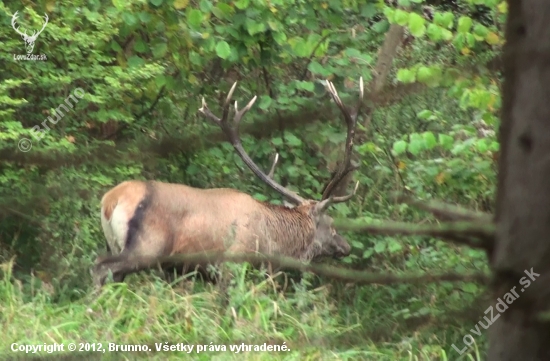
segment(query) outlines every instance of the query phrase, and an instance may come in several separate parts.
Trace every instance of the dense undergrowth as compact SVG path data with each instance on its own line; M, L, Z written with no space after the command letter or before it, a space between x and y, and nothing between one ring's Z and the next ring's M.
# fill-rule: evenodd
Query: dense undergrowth
M305 197L318 198L339 156L345 135L343 120L328 97L322 81L332 79L346 104L356 102L359 75L368 83L373 79L375 60L391 23L406 27L383 93L364 102L374 109L369 128L360 117L361 140L355 144L359 189L352 201L334 206L330 212L333 217L377 222L387 220L429 225L438 222L430 215L397 202L397 195L406 191L421 199L435 199L490 213L493 209L498 144L495 135L500 105L500 75L486 64L499 54L506 6L491 0L437 5L426 10L419 1L400 0L395 4L359 0L311 3L288 1L111 1L38 1L24 10L37 21L43 12L54 13L36 45L36 51L48 53L48 62L13 62L10 54L23 52L22 43L8 24L20 2L0 2L0 34L5 48L0 57L0 209L0 360L32 359L37 355L11 351L12 344L87 343L94 348L122 345L184 344L207 347L204 352L69 352L38 355L52 360L129 360L146 358L156 360L483 360L486 341L483 331L463 354L456 352L464 347L463 338L484 314L485 288L473 282L357 285L295 272L266 275L245 265L229 264L222 271L222 281L215 284L188 277L169 283L154 272L134 273L123 284L109 284L100 290L92 288L90 269L96 256L105 250L99 219L99 201L104 191L127 179L152 179L201 187L233 187L259 199L281 204L281 197L257 180L226 142L197 113L203 94L216 112L220 99L236 79L240 84L234 96L241 106L256 94L259 100L243 121L243 145L262 169L269 169L276 148L280 156L276 179ZM348 232L352 255L332 265L391 275L488 272L485 253L427 237L377 236ZM87 95L37 142L32 132L78 85ZM285 345L285 352L231 352L230 345ZM33 139L33 149L26 154L15 149L22 137ZM224 344L228 351L209 351Z

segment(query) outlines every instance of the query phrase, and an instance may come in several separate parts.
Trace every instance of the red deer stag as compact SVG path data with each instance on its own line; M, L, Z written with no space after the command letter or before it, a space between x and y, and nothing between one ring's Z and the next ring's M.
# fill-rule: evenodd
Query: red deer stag
M327 81L329 93L343 114L347 125L347 134L344 159L326 186L320 201L305 199L274 181L272 174L275 162L269 175L265 174L252 160L243 148L238 131L239 121L257 100L256 95L243 109L238 110L236 101L233 122L228 121L229 106L236 84L230 90L225 101L221 119L211 112L203 98L200 112L219 126L226 135L237 153L256 176L296 206L289 207L257 201L249 195L234 189L221 188L211 189L200 189L178 184L171 184L153 181L126 181L113 188L103 196L101 204L101 221L110 255L98 257L93 270L94 282L98 285L103 285L110 270L115 282L122 282L125 276L140 268L136 260L152 260L175 254L189 254L207 251L250 252L291 257L305 261L316 260L324 256L339 258L349 255L351 247L332 227L332 219L324 213L331 204L348 201L356 193L358 182L351 194L340 196L331 195L338 184L355 167L351 165L351 159L356 122L363 98L363 81L361 77L360 82L360 96L356 108L349 112L341 101L333 84Z

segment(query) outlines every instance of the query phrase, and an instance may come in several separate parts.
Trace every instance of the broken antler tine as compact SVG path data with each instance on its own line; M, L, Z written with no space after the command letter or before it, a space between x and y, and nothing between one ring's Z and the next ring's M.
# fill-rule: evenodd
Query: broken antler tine
M363 99L364 95L364 87L363 78L361 75L360 80L360 99Z

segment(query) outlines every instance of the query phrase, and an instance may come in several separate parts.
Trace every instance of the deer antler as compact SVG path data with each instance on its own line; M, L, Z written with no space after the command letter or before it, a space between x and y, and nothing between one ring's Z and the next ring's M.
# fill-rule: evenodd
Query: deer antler
M333 192L340 181L348 174L359 167L351 165L351 157L353 149L353 139L355 134L355 130L357 122L357 118L363 101L364 91L363 78L360 76L359 85L360 91L358 103L351 113L346 108L341 100L333 83L327 80L327 85L329 93L334 101L341 111L347 124L347 134L345 146L345 152L344 159L334 174L332 178L328 183L323 193L322 201L331 200L325 204L325 208L331 203L336 203L348 201L352 197L354 196L359 184L358 181L353 192L349 195L338 197L331 197L331 193Z
M306 201L305 199L274 181L272 177L274 172L275 166L278 160L278 154L276 157L268 176L255 164L244 149L241 142L238 132L239 123L248 110L252 107L258 96L254 96L244 108L239 110L235 101L235 114L232 124L228 121L229 107L230 102L237 83L235 81L224 102L222 116L220 119L210 111L204 98L202 98L202 106L199 110L202 114L219 126L226 135L236 151L245 163L254 173L258 177L265 183L288 199L293 203L298 205Z

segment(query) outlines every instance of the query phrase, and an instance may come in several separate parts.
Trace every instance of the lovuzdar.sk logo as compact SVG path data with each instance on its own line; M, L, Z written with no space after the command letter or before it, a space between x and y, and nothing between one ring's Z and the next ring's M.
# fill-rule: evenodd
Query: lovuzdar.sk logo
M36 55L32 54L37 37L40 35L45 28L47 24L49 19L47 14L44 14L44 23L42 27L39 31L33 30L31 35L27 35L27 30L21 32L17 23L18 15L17 17L18 11L13 14L11 24L14 30L19 34L20 34L25 43L26 53L28 54L14 54L14 60L40 60L38 61L48 60L45 54Z

